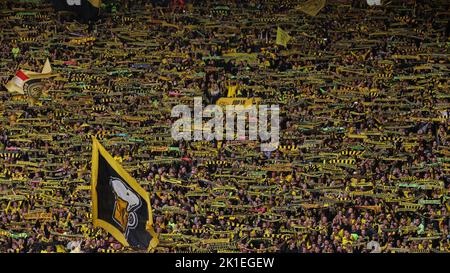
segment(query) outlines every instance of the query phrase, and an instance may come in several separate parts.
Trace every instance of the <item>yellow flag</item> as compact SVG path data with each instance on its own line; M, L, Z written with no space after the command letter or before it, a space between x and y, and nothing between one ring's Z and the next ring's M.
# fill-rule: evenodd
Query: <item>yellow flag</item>
M309 0L297 6L296 9L301 11L311 16L316 16L325 5L326 4L326 0Z
M234 97L236 96L237 88L238 90L238 85L228 85L227 88L227 97Z
M289 42L292 37L289 34L279 27L277 29L276 43L277 45L281 45L285 47L286 47L288 42Z
M91 189L92 199L92 215L94 227L101 227L107 231L123 245L149 250L154 248L158 245L159 241L153 227L153 220L149 194L145 190L113 157L99 142L97 139L93 138L92 155Z

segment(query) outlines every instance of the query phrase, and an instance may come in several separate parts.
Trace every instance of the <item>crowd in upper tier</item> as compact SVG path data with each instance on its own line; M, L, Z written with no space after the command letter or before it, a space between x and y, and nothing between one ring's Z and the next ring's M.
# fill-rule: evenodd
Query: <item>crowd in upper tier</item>
M155 252L258 252L340 253L395 252L449 252L450 169L449 146L449 78L450 44L446 30L450 13L448 1L411 4L404 1L393 1L385 6L367 7L331 1L314 17L301 11L290 1L218 1L203 3L178 3L171 7L154 7L150 4L118 4L112 8L103 6L98 21L85 24L78 22L73 14L57 12L48 4L0 1L0 14L0 176L0 252L129 252L142 251L124 247L103 230L92 226L90 184L91 136L95 136L114 157L150 194L154 224L160 242ZM171 136L171 109L178 104L192 105L193 98L202 96L204 104L214 104L221 98L260 98L262 104L280 105L280 145L274 152L262 152L258 141L174 141ZM5 86L19 69L39 72L48 57L55 75L24 95L8 92ZM276 44L278 26L291 37L286 46Z

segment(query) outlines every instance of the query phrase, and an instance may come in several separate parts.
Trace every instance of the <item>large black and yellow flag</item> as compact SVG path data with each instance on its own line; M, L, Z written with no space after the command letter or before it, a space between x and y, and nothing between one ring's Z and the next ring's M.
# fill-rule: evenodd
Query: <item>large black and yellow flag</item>
M158 243L157 236L152 227L153 223L149 195L137 182L134 178L129 175L123 168L105 149L98 141L97 139L93 138L92 159L92 177L91 185L93 208L92 214L94 226L101 227L111 234L121 243L126 246L144 249L151 249L156 247Z

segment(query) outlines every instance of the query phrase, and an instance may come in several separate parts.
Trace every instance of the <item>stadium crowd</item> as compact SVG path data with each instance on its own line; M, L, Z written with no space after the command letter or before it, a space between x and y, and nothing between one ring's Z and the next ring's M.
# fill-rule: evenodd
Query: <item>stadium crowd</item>
M0 252L127 252L144 251L124 247L109 234L91 225L90 167L91 157L91 136L95 136L124 168L150 193L155 227L160 242L155 252L269 252L329 253L406 252L449 252L450 166L448 125L450 44L445 30L450 13L449 4L394 1L386 6L368 7L330 1L315 17L295 8L299 3L294 1L207 1L208 5L183 3L174 7L153 7L148 3L116 5L113 9L104 8L96 22L85 25L76 21L73 15L54 11L49 4L1 1L0 76L5 86L19 68L38 72L48 57L56 76L45 80L25 95L14 94L0 86ZM174 141L170 135L172 106L191 103L196 96L202 96L205 104L214 104L221 98L261 98L262 104L280 104L281 114L280 146L274 152L260 152L258 141ZM276 43L278 26L290 36L285 46Z

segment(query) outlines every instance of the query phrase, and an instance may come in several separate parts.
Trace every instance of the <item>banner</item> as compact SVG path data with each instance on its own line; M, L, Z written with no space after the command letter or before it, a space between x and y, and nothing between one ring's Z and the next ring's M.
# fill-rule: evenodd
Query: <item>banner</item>
M93 138L92 157L92 178L91 185L93 208L92 216L94 226L101 227L110 233L121 243L125 246L129 246L139 248L152 249L156 247L159 242L152 226L153 222L149 196L147 192L138 184L136 180L129 175L118 162L116 162L113 158L95 138Z

